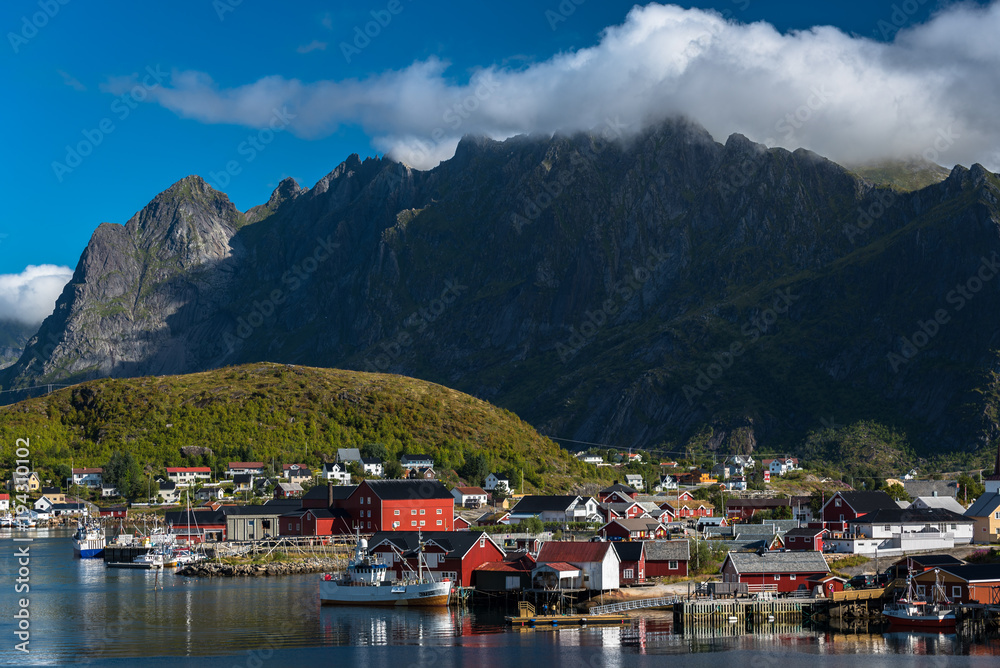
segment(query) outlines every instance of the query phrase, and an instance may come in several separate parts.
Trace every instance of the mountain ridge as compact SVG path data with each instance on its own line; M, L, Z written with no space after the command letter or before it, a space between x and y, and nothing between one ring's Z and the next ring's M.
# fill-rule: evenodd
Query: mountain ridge
M980 451L997 438L994 338L1000 324L989 308L1000 282L987 282L960 311L946 301L949 290L979 270L981 250L1000 251L997 177L979 166L954 168L945 180L911 191L879 185L813 153L764 147L734 134L723 145L689 121L677 120L615 142L588 133L507 139L463 138L454 158L425 173L384 158L349 157L309 190L283 180L266 204L239 214L211 190L177 188L187 207L146 211L147 219L168 231L150 259L134 258L128 289L102 294L94 288L89 253L111 261L128 250L114 235L92 239L72 281L20 361L0 374L4 388L103 375L174 373L262 360L400 373L446 384L505 406L554 437L629 446L701 444L728 451L770 445L797 447L822 430L828 415L849 425L873 420L902 432L917 451ZM943 306L952 317L913 358L893 369L890 360L917 324ZM107 309L127 294L132 300L118 321L101 326L86 311Z

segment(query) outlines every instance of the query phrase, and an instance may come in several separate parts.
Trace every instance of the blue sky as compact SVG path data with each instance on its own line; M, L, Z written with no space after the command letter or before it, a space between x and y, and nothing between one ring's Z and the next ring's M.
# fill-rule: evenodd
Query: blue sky
M682 3L676 7L710 9L722 14L631 11L634 3L611 0L428 2L417 0L269 3L252 0L117 1L90 3L79 0L7 0L0 8L5 89L2 175L7 203L0 226L0 317L40 318L67 270L25 270L31 264L74 268L94 228L102 222L123 223L158 193L188 174L199 174L228 194L241 211L265 201L281 178L291 176L308 188L350 154L389 154L423 168L446 156L462 132L481 132L502 138L520 132L594 127L606 117L621 114L634 126L653 109L668 108L697 117L722 142L731 131L792 148L799 144L827 154L845 143L836 132L870 123L879 137L893 135L877 148L900 155L951 141L941 164L979 159L994 169L993 100L974 79L976 70L996 72L997 46L974 50L977 29L995 29L984 17L935 0L804 3L728 0ZM687 75L656 68L656 82L621 95L635 94L634 119L628 106L603 107L610 86L635 64L676 57L683 50ZM750 59L760 43L774 50L757 58L784 63L728 79L746 52ZM966 117L940 100L966 92L988 111L982 118ZM918 54L931 53L937 64L954 51L960 88ZM482 106L469 119L446 116L449 106L477 94ZM810 117L799 131L781 136L783 109ZM866 75L826 74L823 57ZM941 10L956 15L951 22L929 18ZM618 33L602 36L609 26L623 26ZM581 92L568 102L563 89ZM943 131L960 139L936 140ZM366 27L374 37L357 38ZM964 125L948 130L957 117ZM874 144L862 135L856 144ZM881 100L882 85L892 92Z

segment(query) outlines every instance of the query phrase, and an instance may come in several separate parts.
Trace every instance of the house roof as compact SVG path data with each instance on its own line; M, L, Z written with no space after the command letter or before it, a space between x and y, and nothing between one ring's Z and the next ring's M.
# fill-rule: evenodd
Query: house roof
M63 494L62 490L58 487L41 487L40 490L41 494L46 495L54 494L58 495L59 494Z
M375 534L369 542L369 550L373 550L381 544L388 542L394 545L408 557L417 550L419 538L423 540L425 544L432 543L441 547L449 558L462 557L483 537L494 544L500 552L504 553L503 549L485 533L465 531L452 531L448 532L420 532L418 537L418 532L380 532Z
M818 535L824 533L827 529L819 528L800 527L800 528L791 529L785 533L785 537L797 537L814 538Z
M537 563L536 569L546 568L560 572L579 572L580 568L570 563L556 561L558 562L553 562Z
M729 552L727 558L733 565L739 574L782 573L829 572L829 568L822 553L813 551L806 551L772 552L768 551L761 554L754 552Z
M838 496L842 498L855 512L862 513L870 513L880 509L898 509L897 504L889 495L882 491L844 491L838 493L827 502L829 504Z
M609 495L617 491L630 496L637 493L636 490L626 485L616 482L614 484L599 491L599 495Z
M853 524L901 524L942 523L972 523L973 519L946 509L936 508L927 509L910 507L905 509L894 507L892 508L882 508L871 512L859 518L849 521Z
M405 454L401 456L401 462L431 461L434 459L429 455L425 454Z
M211 473L211 467L167 467L168 474L171 473L191 472L200 473Z
M251 483L253 478L252 474L235 474L233 477L234 484Z
M357 448L340 448L337 452L338 459L345 461L354 461L361 462L361 457L360 450Z
M958 490L957 482L952 480L941 480L937 481L921 480L903 480L902 484L907 494L913 498L936 495L940 497L948 496L953 497L957 496Z
M494 472L494 473L489 474L492 475L496 480L501 481L499 480L509 481L509 477L506 474Z
M98 467L99 468L76 468L72 469L72 475L99 474L103 473L103 469Z
M967 518L978 517L986 517L995 512L1000 505L1000 493L991 493L989 494L983 493L976 501L964 514Z
M458 487L453 488L463 495L477 495L486 496L488 492L478 487Z
M269 499L262 504L269 507L273 506L300 507L301 503L301 499Z
M283 513L289 507L279 504L273 505L222 506L220 509L226 516L277 516Z
M382 459L375 457L362 457L361 460L363 464L368 465L378 465L383 463Z
M509 511L513 514L530 513L538 513L546 511L565 512L573 503L579 497L575 495L526 495Z
M303 489L299 483L281 482L276 486L286 492L301 492Z
M898 565L905 565L910 561L920 566L927 567L941 567L963 565L965 562L951 555L943 554L931 554L929 555L916 555L902 558L894 563Z
M165 520L168 525L175 526L190 526L223 525L226 523L225 516L221 509L217 510L212 510L190 509L192 510L168 511L165 514Z
M644 548L644 544L649 541L617 541L611 543L615 551L618 555L620 561L628 561L637 562L642 559Z
M950 510L959 514L964 514L966 510L954 497L948 496L924 496L914 499L913 504L919 502L925 506L931 508L940 508Z
M537 563L568 562L574 563L595 562L603 562L612 543L604 542L564 542L548 541L543 543L537 557Z
M644 549L647 561L655 561L688 560L690 556L689 544L687 540L654 540L644 542L645 546Z
M295 469L303 469L308 470L309 467L303 464L298 464L292 463L294 464L283 464L282 469L284 471Z
M312 500L319 499L326 500L328 497L328 485L316 485L303 495L303 500L308 499ZM343 500L347 498L353 493L357 486L355 485L333 485L333 497L335 501L339 500Z
M253 468L264 469L264 462L228 462L228 468L231 469Z
M163 482L158 484L159 491L174 491L178 488L175 483L171 481Z
M652 531L663 526L658 520L650 518L633 518L631 519L621 518L610 521L605 527L608 527L613 524L618 524L630 532L645 531Z
M1000 582L1000 564L971 564L941 567L942 571L949 573L968 582Z
M476 522L484 522L495 523L509 515L509 511L490 511L492 512L487 512L475 519Z
M361 484L366 485L382 500L403 500L407 499L418 500L443 499L454 500L453 496L441 482L434 480L367 480Z

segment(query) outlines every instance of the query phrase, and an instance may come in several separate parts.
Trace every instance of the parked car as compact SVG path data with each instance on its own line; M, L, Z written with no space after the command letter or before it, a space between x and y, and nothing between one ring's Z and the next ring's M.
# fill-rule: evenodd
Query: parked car
M878 587L876 575L870 574L860 574L849 579L846 586L855 589L865 589Z

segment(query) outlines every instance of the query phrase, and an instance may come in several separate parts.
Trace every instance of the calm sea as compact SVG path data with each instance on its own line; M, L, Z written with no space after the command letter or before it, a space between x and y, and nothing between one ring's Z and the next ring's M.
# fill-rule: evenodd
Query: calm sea
M630 629L598 628L518 632L505 629L502 609L476 608L473 612L320 607L318 603L318 576L292 576L276 578L201 579L144 571L106 568L101 560L74 560L69 530L0 533L0 665L134 665L141 656L143 666L236 666L250 668L321 665L444 668L452 666L513 667L570 665L585 668L663 664L666 658L680 665L764 668L806 665L858 667L859 659L867 666L998 666L1000 639L923 634L838 634L799 629L754 636L694 638L674 634L669 614L649 613ZM16 650L21 598L28 598L29 654ZM18 593L18 549L29 546L29 593ZM15 543L13 537L32 536L32 543Z

